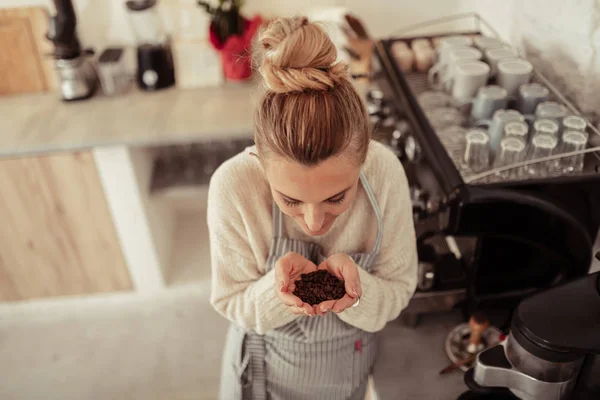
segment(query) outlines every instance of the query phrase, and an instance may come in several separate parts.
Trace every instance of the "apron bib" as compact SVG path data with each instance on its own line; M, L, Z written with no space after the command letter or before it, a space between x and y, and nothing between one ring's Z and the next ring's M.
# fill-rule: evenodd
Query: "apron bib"
M369 375L375 360L376 350L375 334L363 331L344 322L334 313L330 312L326 316L300 317L288 324L262 335L241 328L232 323L227 336L223 359L220 398L224 400L294 400L313 399L344 400L351 399L363 400ZM284 216L278 207L273 204L273 237L267 264L267 271L271 270L279 259L289 252L297 252L317 265L326 259L319 244L285 237ZM377 218L377 237L371 252L349 254L359 267L367 271L371 270L381 246L382 236L382 216L374 195L362 172L359 178Z

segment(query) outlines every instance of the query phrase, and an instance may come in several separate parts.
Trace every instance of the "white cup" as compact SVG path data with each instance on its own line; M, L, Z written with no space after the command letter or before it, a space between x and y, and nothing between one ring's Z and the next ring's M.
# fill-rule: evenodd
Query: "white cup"
M533 71L533 67L531 63L525 60L519 59L506 59L498 62L497 67L498 72L497 79L497 84L505 89L509 96L516 96L520 86L529 83Z
M484 52L491 49L500 48L505 48L506 44L500 40L496 38L488 36L476 36L473 40L473 45L481 51Z
M455 36L450 36L444 37L439 40L439 44L437 48L438 52L438 57L437 62L441 62L443 64L447 63L446 62L447 53L451 50L457 48L471 47L472 41L470 37L459 35Z
M438 89L443 89L447 91L451 91L451 83L456 64L465 61L476 61L482 59L482 53L477 49L469 47L461 47L459 48L455 48L449 51L446 58L446 63L444 64L439 63L435 65L429 70L428 79L431 86Z
M485 51L485 59L491 67L490 77L496 76L497 72L497 65L499 61L506 59L513 59L518 58L518 54L515 50L511 48L506 47L504 48L496 48Z
M464 61L458 63L454 66L451 85L452 89L452 97L460 103L468 102L472 100L480 88L486 85L489 76L490 68L487 64L481 61Z

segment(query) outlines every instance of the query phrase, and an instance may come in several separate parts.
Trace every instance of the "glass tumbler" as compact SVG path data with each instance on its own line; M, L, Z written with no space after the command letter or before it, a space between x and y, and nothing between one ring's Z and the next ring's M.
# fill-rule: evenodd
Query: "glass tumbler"
M562 120L562 124L565 131L571 130L580 131L585 131L587 127L587 123L585 119L579 116L572 115L566 117Z
M512 165L524 161L526 154L526 144L521 138L514 136L510 136L502 139L500 146L500 151L496 160L495 165L496 168ZM520 168L514 168L510 170L500 172L498 175L509 178L516 178L520 173Z
M588 136L586 132L575 130L566 130L562 136L562 143L560 147L560 153L567 153L584 150L587 146ZM560 171L565 173L580 172L583 170L584 160L584 154L580 154L572 156L559 159L558 167Z
M504 128L504 138L511 137L516 137L522 140L524 144L528 143L528 136L529 128L527 124L523 122L519 121L513 121L506 124Z
M463 161L473 172L481 172L489 167L490 155L490 139L488 134L484 130L478 129L472 129L466 132L465 139L466 143Z
M553 136L558 138L559 134L559 130L560 128L558 123L550 119L539 119L534 122L533 127L533 135L540 134L545 134Z
M452 97L447 94L443 92L435 91L427 91L418 96L418 101L422 108L426 111L432 110L438 108L447 107L452 105L453 101Z
M548 157L554 154L558 143L558 138L550 134L538 133L532 137L528 159L531 160ZM550 175L553 169L552 166L552 162L547 161L545 162L539 162L526 166L528 174L535 176L542 177Z
M551 119L556 121L560 121L569 114L568 108L563 105L556 102L551 101L548 101L537 104L535 111L535 115L536 119Z
M451 107L441 107L426 112L427 115L432 126L435 130L443 129L449 126L461 125L464 119L460 112L456 109Z
M468 129L458 126L451 126L444 129L436 131L438 137L448 153L455 162L457 159L460 165L460 160L463 156L465 147L465 136Z

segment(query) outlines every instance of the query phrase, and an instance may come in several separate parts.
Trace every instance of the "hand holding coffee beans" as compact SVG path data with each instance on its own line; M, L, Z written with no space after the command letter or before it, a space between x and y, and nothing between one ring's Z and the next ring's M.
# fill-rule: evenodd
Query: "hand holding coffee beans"
M339 253L332 256L318 266L297 253L290 252L276 262L275 266L276 292L282 303L289 307L290 313L313 316L318 315L324 316L330 310L339 313L357 304L362 293L358 271L358 267L348 255Z
M352 258L345 254L339 253L331 256L317 267L319 271L324 270L335 276L344 283L345 294L340 299L328 300L321 303L315 306L315 312L319 315L325 315L330 309L334 312L339 313L355 305L359 300L362 295L359 273L359 268Z
M304 274L308 274L317 270L317 266L313 263L297 253L289 252L278 260L275 265L275 275L276 293L278 297L284 305L288 306L291 313L299 315L303 315L316 316L315 308L303 301L293 294L296 288L296 281Z
M306 274L302 274L300 280L296 281L295 286L294 294L304 302L313 306L317 305L325 301L341 299L345 294L345 289L344 282L333 275L326 270L322 269Z

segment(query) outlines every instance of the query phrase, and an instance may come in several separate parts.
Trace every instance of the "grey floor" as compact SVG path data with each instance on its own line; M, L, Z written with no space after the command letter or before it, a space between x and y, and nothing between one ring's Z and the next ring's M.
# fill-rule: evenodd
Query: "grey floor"
M211 400L217 398L221 354L227 322L213 311L208 303L206 287L189 286L168 291L158 296L135 296L127 295L87 299L76 302L59 300L45 303L28 303L17 306L0 306L0 399L33 400L138 400ZM455 313L424 316L415 329L405 327L398 321L390 322L381 335L380 355L374 376L378 400L407 399L453 399L465 389L459 372L440 377L436 373L448 363L442 347L446 334L461 318Z
M379 400L402 400L406 399L417 400L421 399L454 400L462 393L467 390L462 378L462 372L458 371L440 376L439 371L449 363L443 347L447 333L458 324L462 322L460 314L455 312L422 315L416 328L409 328L396 321L389 324L381 334L379 354L374 374L374 382Z
M0 399L14 400L189 400L211 400L217 398L221 354L227 322L213 311L208 302L209 282L175 287L159 294L145 295L128 294L94 297L76 300L58 299L18 304L0 304ZM418 399L453 400L466 389L460 371L439 377L438 372L449 363L443 348L446 334L462 320L458 312L423 315L417 328L409 328L396 321L390 322L381 334L380 351L374 374L375 387L379 400ZM595 262L592 270L600 270L600 263Z

